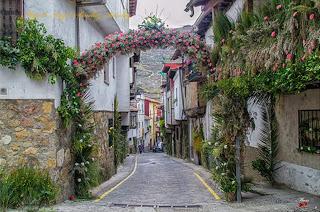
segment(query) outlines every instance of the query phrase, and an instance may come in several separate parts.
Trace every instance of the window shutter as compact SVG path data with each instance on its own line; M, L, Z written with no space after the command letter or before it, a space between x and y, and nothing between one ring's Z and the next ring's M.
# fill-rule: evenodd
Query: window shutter
M19 17L23 17L23 0L0 0L0 37L11 37L11 38L14 43L17 39L16 22Z

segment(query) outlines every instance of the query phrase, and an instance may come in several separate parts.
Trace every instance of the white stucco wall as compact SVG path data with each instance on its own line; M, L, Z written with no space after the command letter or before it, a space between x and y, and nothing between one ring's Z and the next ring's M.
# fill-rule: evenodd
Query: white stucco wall
M171 97L171 93L170 91L166 91L165 94L165 99L166 97L165 104L165 126L167 127L172 124L172 114L171 116L172 112Z
M250 99L247 103L248 109L248 113L253 123L252 127L249 128L247 132L247 140L245 144L252 147L258 147L260 136L261 131L263 128L263 121L262 112L263 108L261 105L254 103L252 99Z
M129 27L129 18L128 14L129 4L128 0L118 0L116 1L107 1L106 4L111 13L114 17L113 17L119 27L120 27L121 31L128 31Z
M174 110L174 119L177 120L183 120L186 118L183 113L183 101L182 103L183 98L181 90L181 82L180 78L181 70L177 71L174 77L174 100L173 98L174 106L173 104Z
M121 55L116 58L117 72L116 76L117 82L117 95L119 102L119 111L122 112L129 112L130 110L130 76L129 57L126 55Z
M275 176L276 181L279 183L285 184L286 185L293 189L309 193L316 195L320 195L320 170L315 169L287 162L282 161L279 165L281 167L277 172Z
M208 46L213 47L214 43L213 27L212 26L206 31L205 36L205 41Z
M93 110L98 111L113 111L114 109L113 105L114 103L114 99L116 95L116 91L117 87L116 78L113 77L113 65L112 60L106 65L109 66L109 84L104 83L104 72L101 70L97 76L94 79L90 80L91 85L90 88L90 94L92 98L95 102Z
M137 138L139 139L143 139L142 129L144 125L144 95L142 94L136 96L138 112L137 117Z
M230 8L226 13L226 14L230 19L231 20L235 22L237 21L240 15L241 14L244 7L244 5L245 1L243 0L236 0Z
M100 26L89 18L82 18L84 17L80 18L80 34L79 32L80 38L80 45L81 51L83 51L92 47L97 42L103 42L105 35L104 31L100 28Z
M62 84L60 80L54 85L51 85L46 79L42 81L36 81L29 78L25 73L24 69L19 65L16 70L10 70L6 68L0 66L0 89L7 89L7 95L0 95L0 99L54 99L56 109L60 103L60 99L62 91Z
M211 137L212 132L211 131L213 126L214 120L213 122L212 111L212 100L211 100L207 102L206 107L206 112L204 117L203 120L204 136L205 140L209 140Z
M54 1L54 10L52 22L53 22L53 35L57 38L63 39L66 45L71 46L69 47L74 47L76 46L75 27L75 9L76 7L75 2L66 0ZM43 7L46 7L47 3L46 5L43 5Z

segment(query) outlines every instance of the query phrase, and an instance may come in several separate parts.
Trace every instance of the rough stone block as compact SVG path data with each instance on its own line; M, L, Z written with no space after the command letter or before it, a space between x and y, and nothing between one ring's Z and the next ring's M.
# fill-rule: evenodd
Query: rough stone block
M16 139L19 141L23 140L30 136L30 132L29 132L25 129L19 132L16 132Z
M49 114L52 112L53 104L52 102L44 102L42 105L42 109L44 113Z
M64 158L65 160L64 156L65 154L64 153L64 149L63 148L61 149L57 152L57 167L62 167L64 162Z
M34 156L38 153L38 149L33 147L30 147L26 149L23 153L26 155L30 156L30 155Z
M13 138L9 135L6 135L2 137L0 141L2 143L5 145L7 145L11 143L12 139Z

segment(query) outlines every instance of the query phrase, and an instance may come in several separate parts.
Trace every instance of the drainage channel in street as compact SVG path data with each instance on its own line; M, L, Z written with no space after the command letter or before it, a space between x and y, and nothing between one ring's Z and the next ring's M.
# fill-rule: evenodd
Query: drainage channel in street
M149 208L202 208L202 206L200 205L158 205L142 204L119 204L113 203L109 206L112 207L130 208L136 207Z

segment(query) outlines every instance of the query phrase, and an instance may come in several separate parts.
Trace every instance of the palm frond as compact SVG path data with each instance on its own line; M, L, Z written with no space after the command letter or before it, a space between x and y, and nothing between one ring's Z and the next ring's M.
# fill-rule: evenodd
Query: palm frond
M253 103L260 106L260 109L262 117L262 128L259 134L259 143L258 145L259 159L253 162L253 167L259 171L261 175L267 179L270 183L274 184L274 178L275 172L282 167L278 167L279 161L277 160L278 150L279 152L278 143L277 124L276 123L272 101L270 95L262 93L257 93L252 99Z

